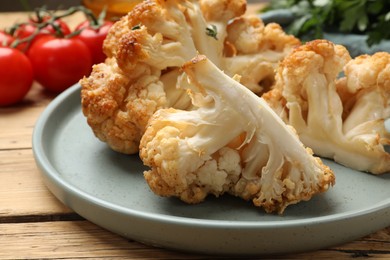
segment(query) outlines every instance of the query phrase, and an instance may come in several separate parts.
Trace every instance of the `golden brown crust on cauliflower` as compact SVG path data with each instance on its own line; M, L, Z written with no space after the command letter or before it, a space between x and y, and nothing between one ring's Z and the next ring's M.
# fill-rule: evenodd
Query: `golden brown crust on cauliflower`
M188 111L171 108L158 110L151 118L140 143L140 157L150 169L144 172L145 179L154 193L163 196L175 196L188 203L200 203L209 193L218 196L225 193L229 193L247 200L253 201L254 205L264 208L266 212L277 212L281 214L288 205L309 199L316 194L327 190L334 184L335 180L332 170L319 159L313 156L312 150L303 146L293 128L283 123L277 115L272 111L264 100L225 74L203 56L199 55L190 62L185 63L180 86L190 92L194 108ZM237 102L238 96L241 102Z
M199 0L202 12L204 16L207 20L211 21L215 20L216 21L223 20L227 21L235 17L238 17L242 15L246 12L246 0Z
M379 52L372 55L361 55L350 61L344 68L345 77L338 80L336 84L337 90L344 105L343 119L346 119L350 114L357 101L362 95L375 89L380 89L384 99L377 99L378 103L390 110L390 97L389 99L390 91L390 54L385 52Z
M118 152L133 154L137 152L140 138L151 115L160 108L173 107L187 110L190 104L188 95L181 90L175 89L180 66L200 53L205 55L221 68L231 75L240 74L244 85L259 94L273 84L274 70L279 62L299 41L295 38L287 35L276 25L263 26L259 18L238 18L246 11L246 0L226 0L147 0L139 4L128 14L115 23L106 38L103 48L108 58L104 64L96 65L90 76L81 80L83 112L96 136ZM242 22L246 25L241 25L242 33L230 27ZM256 48L248 49L244 47L254 44Z
M237 18L228 25L227 30L228 34L225 43L225 52L226 56L224 63L225 71L231 76L237 74L241 76L240 82L254 92L259 95L267 91L273 86L275 79L275 71L280 61L297 46L300 46L300 41L292 35L287 35L278 24L272 23L265 25L257 16L249 15Z
M228 32L227 41L234 45L237 50L236 52L244 54L254 54L266 50L270 50L289 53L291 49L285 47L290 46L294 47L300 45L300 41L293 36L285 33L279 24L274 23L270 23L266 25L255 15L249 15L247 16L243 16L232 21L228 26Z

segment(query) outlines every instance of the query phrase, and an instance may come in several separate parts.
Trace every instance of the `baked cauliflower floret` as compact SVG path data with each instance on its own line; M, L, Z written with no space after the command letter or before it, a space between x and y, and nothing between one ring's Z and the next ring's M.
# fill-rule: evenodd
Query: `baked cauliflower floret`
M377 174L390 171L390 154L385 151L384 146L390 143L390 134L385 131L384 120L390 117L390 53L379 53L372 56L365 55L352 60L344 47L324 40L316 40L298 48L282 62L278 69L275 89L263 96L281 117L287 123L295 128L303 143L313 149L314 153L320 156L331 158L348 167ZM339 79L339 74L344 69L345 76Z
M201 9L204 16L207 20L212 21L228 21L234 17L238 17L244 14L246 10L246 0L199 0Z
M264 92L269 90L274 83L275 71L280 60L281 60L297 46L300 45L300 41L296 38L290 35L285 34L279 24L271 23L266 25L256 16L247 15L236 19L229 24L227 28L228 32L226 43L226 52L227 56L224 60L224 65L225 71L228 75L233 76L237 74L241 75L241 80L240 82L255 93L260 95Z
M102 141L109 142L113 150L134 150L134 146L138 143L133 141L141 137L140 131L133 122L135 121L129 118L129 114L124 111L123 107L123 101L128 93L126 88L130 81L129 77L123 74L113 59L109 57L106 62L94 66L94 77L86 78L83 80L82 99L82 109L84 113L92 115L87 117L88 123L91 127L95 135Z
M334 173L317 158L313 156L311 150L303 146L294 130L282 121L267 104L264 100L236 81L225 74L204 56L200 55L184 65L179 86L187 90L191 97L193 109L188 111L171 108L158 110L152 117L140 144L140 156L144 163L152 169L143 173L151 189L156 193L163 196L176 196L188 203L200 203L209 194L219 195L229 193L247 200L252 200L255 205L263 208L268 212L282 213L287 206L303 200L309 200L314 194L326 191L334 182Z
M188 96L182 89L176 87L180 67L186 62L199 53L206 55L212 62L231 75L239 73L248 84L250 88L259 92L262 88L255 85L263 85L265 77L267 82L273 82L274 68L278 62L292 46L291 42L280 42L279 47L271 52L267 50L273 46L254 49L251 55L256 56L255 51L265 52L267 57L251 59L248 53L243 52L241 47L235 47L235 42L229 43L228 33L235 31L227 28L235 23L231 21L243 15L246 9L246 1L242 0L147 0L139 4L127 15L114 24L105 41L103 48L108 58L104 64L95 65L90 76L81 80L82 90L82 102L83 112L96 136L117 151L130 154L138 152L139 140L151 115L158 109L172 107L180 109L190 109L192 105ZM240 41L245 42L245 37L254 37L260 41L267 38L256 34L266 34L265 30L249 30ZM276 35L286 35L280 30L275 30ZM246 67L242 64L251 60L251 65Z
M367 55L362 55L349 62L344 69L345 76L337 83L338 91L344 93L342 99L344 106L344 131L349 133L357 127L361 128L366 123L371 124L373 121L379 124L382 124L381 120L390 117L390 54L385 52L378 52L371 56Z

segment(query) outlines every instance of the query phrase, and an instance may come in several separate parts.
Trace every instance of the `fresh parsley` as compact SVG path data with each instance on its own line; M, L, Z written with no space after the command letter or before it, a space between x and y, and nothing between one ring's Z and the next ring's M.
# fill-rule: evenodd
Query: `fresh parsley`
M134 26L130 29L133 30L137 30L141 29L141 25L139 24L138 24Z
M290 9L296 18L286 29L288 33L290 33L298 37L306 37L309 39L322 38L324 30L331 31L337 31L347 33L364 34L368 35L367 40L367 44L371 46L380 42L385 39L390 39L390 1L384 0L271 0L269 5L264 11L268 10L283 9Z
M206 27L206 35L207 35L214 38L216 40L218 40L217 35L218 31L217 33L217 27L215 25L211 25L208 27Z

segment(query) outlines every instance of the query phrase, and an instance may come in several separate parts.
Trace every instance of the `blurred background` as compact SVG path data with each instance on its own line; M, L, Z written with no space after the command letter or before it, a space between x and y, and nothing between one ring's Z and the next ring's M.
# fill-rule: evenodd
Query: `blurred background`
M1 0L0 3L0 12L24 11L28 11L32 10L36 7L39 7L45 5L50 9L61 9L66 8L73 5L79 5L81 2L81 0L27 0Z
M70 6L78 5L81 4L81 0L15 0L0 0L0 12L24 11L28 11L32 10L36 7L39 7L45 5L49 9L64 9ZM266 0L247 0L248 3L254 3L267 2Z

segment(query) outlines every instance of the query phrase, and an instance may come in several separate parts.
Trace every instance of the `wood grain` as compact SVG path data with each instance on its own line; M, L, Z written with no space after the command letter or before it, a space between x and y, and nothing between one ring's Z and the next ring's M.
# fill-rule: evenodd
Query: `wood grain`
M48 190L44 185L40 173L36 167L35 164L31 149L18 149L16 150L0 150L0 222L1 223L1 218L14 216L59 214L63 214L71 212L71 210L58 201Z
M105 230L82 218L58 201L46 188L33 157L31 139L34 126L39 116L55 95L45 91L36 82L23 103L7 108L0 108L0 259L144 259L231 259L233 257L211 256L177 252L148 246L124 238ZM308 253L274 256L251 257L250 259L361 259L367 258L374 259L390 259L390 227L350 243ZM25 21L27 13L1 13L0 18L0 29L7 27L17 21ZM72 28L81 21L83 17L79 14L66 19ZM252 5L248 7L250 13L254 13L259 9L259 5Z
M184 253L150 247L124 238L109 232L87 221L62 221L58 222L23 223L0 225L1 234L0 239L0 259L93 259L182 259L232 259L232 257L212 256ZM390 259L390 247L389 242L386 237L382 238L380 234L376 235L372 235L363 240L359 240L346 245L342 247L336 247L317 251L291 255L272 256L271 259L341 259L361 257L375 257L375 259ZM251 259L260 259L255 257L251 257ZM266 256L260 258L266 260Z
M38 83L34 83L32 88L23 101L13 106L0 108L0 150L15 149L20 149L31 148L31 139L34 126L37 119L47 105L55 96L54 94L46 92L43 89Z

